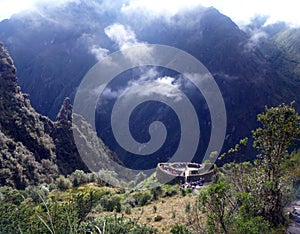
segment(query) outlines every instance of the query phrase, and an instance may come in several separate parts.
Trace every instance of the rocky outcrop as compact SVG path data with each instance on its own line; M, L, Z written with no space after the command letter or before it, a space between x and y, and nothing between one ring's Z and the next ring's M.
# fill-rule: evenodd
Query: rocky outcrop
M289 205L286 209L286 210L288 214L290 219L291 219L291 223L290 223L286 232L288 234L296 234L300 233L300 198Z
M66 123L70 124L72 121L72 107L71 103L70 98L65 98L65 99L61 108L57 116L56 121L62 123Z
M10 56L2 44L0 44L0 132L0 183L18 188L23 188L31 183L52 182L58 174L58 170L56 163L55 146L51 137L46 131L51 121L46 117L41 116L33 109L27 96L22 93L17 82L16 69Z
M62 106L58 114L51 133L51 137L53 138L56 149L57 163L59 168L62 173L66 175L71 173L77 169L78 170L88 171L88 169L82 160L79 154L73 137L72 124L72 107L70 99L66 98L64 101Z
M22 93L16 76L16 69L12 60L4 46L0 43L0 147L0 185L6 185L20 189L22 189L31 184L50 183L60 174L68 175L77 170L90 171L82 160L76 146L73 136L73 130L80 136L89 136L89 141L84 137L82 138L86 140L81 142L81 146L85 149L98 157L92 165L95 171L104 170L116 171L122 174L122 169L118 169L111 164L112 160L122 165L114 153L110 151L92 129L92 127L80 116L76 115L72 115L72 105L69 98L65 99L55 121L51 121L48 117L38 114L31 105L28 95ZM75 118L77 125L74 125L72 118Z

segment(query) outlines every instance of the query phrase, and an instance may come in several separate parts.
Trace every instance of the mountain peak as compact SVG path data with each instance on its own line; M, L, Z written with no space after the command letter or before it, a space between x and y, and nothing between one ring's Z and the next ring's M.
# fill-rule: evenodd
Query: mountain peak
M13 62L12 58L10 56L2 43L0 41L0 76L1 84L3 84L4 80L9 81L7 82L12 81L13 87L15 92L19 92L19 88L17 84L16 69Z
M59 122L71 122L72 120L72 106L71 101L69 97L68 97L64 99L63 103L59 112L56 119Z

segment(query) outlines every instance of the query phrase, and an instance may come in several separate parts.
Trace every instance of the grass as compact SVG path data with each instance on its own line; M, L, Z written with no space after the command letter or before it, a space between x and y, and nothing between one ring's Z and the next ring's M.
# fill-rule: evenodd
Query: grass
M181 224L188 224L188 213L186 213L186 204L191 204L192 207L198 197L194 194L189 194L183 197L183 196L179 194L172 197L168 197L162 198L156 201L152 201L151 203L141 207L136 207L132 208L130 214L126 214L125 210L121 211L120 215L124 215L125 218L132 219L137 221L137 223L144 224L157 228L160 232L165 233L169 233L172 226L178 223ZM111 215L111 212L103 212L96 214L93 216L100 216ZM163 218L157 222L157 217L161 216Z

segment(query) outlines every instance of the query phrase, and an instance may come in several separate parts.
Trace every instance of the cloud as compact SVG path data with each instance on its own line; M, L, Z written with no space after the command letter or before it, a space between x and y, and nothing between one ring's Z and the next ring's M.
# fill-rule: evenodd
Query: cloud
M149 18L153 18L162 17L169 19L177 14L182 11L186 10L190 10L200 5L202 1L196 0L188 0L190 1L182 0L160 0L162 1L154 0L132 0L127 4L123 4L121 11L124 15L125 14L139 13Z
M175 77L165 76L163 77L158 77L157 79L153 80L145 80L141 81L141 80L131 83L131 85L125 89L125 93L127 90L127 95L129 95L136 98L145 97L162 96L173 99L175 103L176 102L181 101L183 97L183 93L180 91L180 87L176 81Z
M109 50L105 48L102 48L99 44L99 39L94 35L88 33L84 33L78 38L78 42L82 45L87 48L89 53L95 56L95 58L99 61L101 60L109 54Z
M245 25L250 23L252 18L258 15L264 15L269 16L267 23L268 24L274 23L280 21L286 22L293 26L300 26L299 7L297 1L291 0L281 0L277 1L261 0L244 1L236 0L228 0L224 1L216 0L175 0L177 1L169 0L131 0L128 4L124 4L121 11L126 14L131 14L137 12L142 12L142 14L149 18L154 17L164 17L168 19L173 16L183 11L191 10L199 6L210 7L214 7L224 14L230 17L234 21L241 26Z
M297 1L291 0L281 0L277 1L261 0L244 1L236 0L228 0L224 1L214 0L198 0L205 6L212 6L218 9L222 13L230 17L234 21L240 25L240 26L245 25L250 23L252 18L258 15L264 15L269 16L268 20L266 24L274 23L279 21L283 21L288 23L293 26L300 26L299 5Z
M250 37L248 41L245 45L244 47L246 52L250 52L255 50L259 44L263 39L267 38L267 33L261 30L257 29L256 29L251 32Z
M89 48L90 53L94 55L99 62L101 60L108 55L109 51L109 50L96 45L94 45Z
M44 6L50 6L54 7L63 6L71 2L75 2L77 3L81 0L54 0L56 1L48 0L21 0L23 1L17 0L0 0L0 20L6 19L11 17L14 13L15 14L26 11L34 11L38 9L39 7Z
M102 93L103 97L109 99L117 99L124 91L124 89L112 90L112 89L108 87L104 89Z
M180 91L184 84L182 81L181 76L177 78L169 76L161 76L159 72L158 72L156 68L141 68L140 73L141 71L140 77L136 80L130 80L125 87L120 88L116 89L112 89L108 87L105 88L102 93L103 97L110 99L116 99L124 93L133 97L138 98L143 97L162 96L169 98L173 98L175 102L181 100L183 95L181 91ZM94 90L99 95L99 87Z
M31 10L36 9L41 5L58 7L64 6L71 2L79 3L84 2L95 9L94 4L96 6L97 10L114 11L125 14L130 14L136 12L140 12L145 17L162 17L169 18L179 13L180 12L189 10L201 5L207 7L212 6L218 9L222 13L228 16L241 26L250 23L252 18L257 15L265 15L270 16L266 24L270 24L279 21L283 21L295 26L300 26L299 7L297 1L291 0L281 0L277 1L263 0L254 0L250 1L230 0L223 1L217 0L152 0L126 0L114 1L104 0L100 1L90 0L24 0L0 0L0 20L8 18L13 14L26 10Z
M128 26L123 25L119 23L115 23L115 24L110 25L104 29L105 34L113 41L117 44L119 48L122 52L125 57L131 61L133 67L134 66L144 64L146 60L148 63L152 61L153 57L152 56L152 50L146 43L142 42L140 42L137 40L135 32ZM131 49L129 50L125 50L129 48Z
M134 32L130 29L130 27L117 23L116 23L109 26L104 29L105 34L113 41L117 43L119 48L121 49L125 49L135 45L137 45L139 44L136 38L136 36Z

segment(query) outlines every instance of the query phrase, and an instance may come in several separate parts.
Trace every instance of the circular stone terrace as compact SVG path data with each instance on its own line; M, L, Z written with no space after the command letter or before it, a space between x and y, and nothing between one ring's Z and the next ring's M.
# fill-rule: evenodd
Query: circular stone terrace
M199 174L200 169L203 167L201 164L194 163L180 162L175 162L173 163L159 163L158 165L161 169L167 173L177 176L186 176L186 173L188 173L188 175L193 174Z
M157 167L156 176L159 181L165 183L182 183L192 181L196 181L200 179L204 179L206 181L210 181L213 173L213 170L211 170L212 164L210 163L201 164L188 162L172 162L168 163L159 163Z

